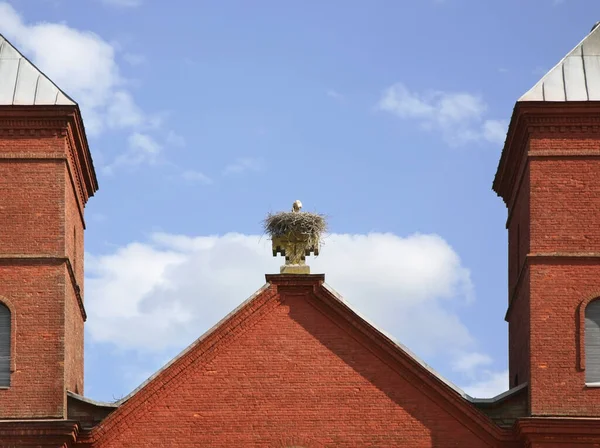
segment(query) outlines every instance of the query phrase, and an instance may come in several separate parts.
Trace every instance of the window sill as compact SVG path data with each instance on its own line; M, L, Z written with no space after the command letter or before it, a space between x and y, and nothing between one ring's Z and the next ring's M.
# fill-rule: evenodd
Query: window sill
M594 382L590 383L585 383L585 386L588 388L600 388L600 382Z

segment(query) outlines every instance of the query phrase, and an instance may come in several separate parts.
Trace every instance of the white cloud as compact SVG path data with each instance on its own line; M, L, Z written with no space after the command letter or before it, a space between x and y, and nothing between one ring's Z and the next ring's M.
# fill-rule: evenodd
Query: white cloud
M470 376L474 375L480 367L485 366L492 364L493 360L490 356L481 353L475 352L471 352L469 353L465 353L458 356L453 361L451 366L454 371L461 372L466 374Z
M159 144L151 137L145 134L137 133L133 133L129 138L129 143L131 148L137 151L139 151L150 156L156 156L159 152L161 148Z
M118 156L113 163L103 167L104 174L111 175L118 166L135 166L143 164L154 164L158 162L162 147L152 136L143 133L135 132L128 137L128 146L127 150Z
M210 177L199 171L193 170L187 170L182 173L181 177L189 184L204 184L206 185L214 183Z
M483 375L483 379L481 379L463 387L462 389L470 396L476 398L487 398L494 397L508 390L509 382L507 370L500 372L485 372Z
M126 91L120 90L115 92L114 92L112 100L107 107L107 123L110 127L117 128L125 128L130 127L135 128L143 126L145 123L146 117L142 110L138 107L130 93Z
M108 5L127 8L128 7L137 7L141 5L142 5L143 1L141 0L102 0L102 2Z
M282 260L272 257L268 239L259 236L236 234L194 237L168 234L154 234L147 243L132 243L105 255L86 255L86 307L89 315L87 329L93 342L112 344L120 349L155 355L182 348L194 340L264 284L264 273L277 272ZM349 235L334 234L326 238L322 256L310 260L313 272L325 272L328 284L340 292L353 308L421 356L459 366L459 376L466 369L486 365L485 356L478 354L476 341L454 310L472 301L473 291L469 273L451 247L439 236L417 234L404 238L389 234ZM470 381L481 377L469 374Z
M155 114L148 114L139 107L128 88L129 83L122 75L116 60L117 46L109 43L93 32L79 30L62 23L26 23L11 5L5 2L0 2L0 30L21 51L27 56L51 79L80 105L87 132L91 136L98 136L104 131L114 129L129 130L135 140L136 133L147 131L161 126L161 117ZM138 3L131 0L114 0L114 3ZM132 160L131 153L115 157ZM148 158L137 158L141 164ZM107 170L119 164L115 161Z
M260 160L253 158L238 158L232 163L226 166L223 172L225 174L237 174L242 173L248 171L260 171L262 168L262 163Z
M384 91L377 106L381 110L391 113L402 119L412 119L418 121L424 129L439 131L447 142L454 146L462 145L471 142L478 142L485 141L496 144L503 144L506 133L506 122L499 120L488 120L484 119L487 109L486 103L478 96L462 92L451 92L429 91L422 94L410 91L402 82L393 85Z
M136 133L131 134L128 140L129 146L129 151L123 155L123 162L136 165L144 162L151 163L155 163L162 148L160 144L156 142L154 138L149 135L135 132Z
M509 123L507 120L485 120L482 126L483 138L488 141L493 142L504 143L506 136Z
M113 47L94 33L81 31L71 28L64 24L50 23L26 24L10 4L1 1L0 6L0 28L5 36L36 63L54 82L62 88L80 104L86 123L86 129L93 134L100 132L104 124L105 109L112 100L118 86L123 82L115 58L115 51ZM62 51L55 51L58 47Z

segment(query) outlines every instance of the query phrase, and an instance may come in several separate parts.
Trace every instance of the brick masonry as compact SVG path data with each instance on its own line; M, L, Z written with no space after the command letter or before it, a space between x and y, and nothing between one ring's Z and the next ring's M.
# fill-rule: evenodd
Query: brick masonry
M369 337L331 307L323 292L308 286L301 288L290 275L292 288L281 284L265 291L166 369L92 431L93 446L100 448L131 446L225 447L238 446L269 447L374 447L491 446L492 436L475 423L473 414L489 426L493 425L469 405L470 415L435 389L428 390L422 379L393 360ZM446 385L438 384L450 397L459 398Z
M85 316L80 289L83 282L83 205L96 186L84 185L77 147L85 144L75 130L80 115L76 108L23 108L17 112L0 107L0 300L8 305L12 313L12 363L11 386L0 390L0 418L66 418L66 390L83 393L83 325Z
M0 390L0 421L0 446L75 446L93 448L164 446L347 447L517 447L600 446L600 389L585 387L582 314L586 304L600 296L600 118L600 108L589 104L549 105L529 104L516 107L494 186L508 206L509 264L508 312L511 386L521 385L517 392L500 401L472 403L359 317L323 285L322 275L268 276L270 284L118 406L104 406L83 400L83 283L84 205L97 188L78 108L0 110L0 299L13 311L13 370L10 388Z
M516 109L494 188L504 198L509 210L509 307L506 318L509 323L510 372L512 384L518 374L518 381L529 383L530 414L534 416L600 416L600 389L585 386L585 364L582 360L582 342L584 337L581 317L582 303L600 296L600 150L600 128L597 122L597 106L590 104L520 104Z

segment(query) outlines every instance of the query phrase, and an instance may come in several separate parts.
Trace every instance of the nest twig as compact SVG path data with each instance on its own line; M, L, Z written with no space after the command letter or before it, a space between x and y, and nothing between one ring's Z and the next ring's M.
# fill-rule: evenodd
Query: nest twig
M263 222L263 226L266 233L272 237L301 236L307 239L310 244L318 244L321 236L327 229L327 222L324 216L319 214L308 212L279 212L274 214L269 213Z

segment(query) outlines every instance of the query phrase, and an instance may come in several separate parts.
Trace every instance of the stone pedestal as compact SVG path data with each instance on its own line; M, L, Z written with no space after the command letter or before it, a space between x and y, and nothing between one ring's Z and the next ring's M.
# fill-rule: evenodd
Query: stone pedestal
M310 274L310 268L306 263L306 257L312 254L319 255L319 241L312 238L308 235L291 232L282 236L272 237L272 242L273 256L281 255L285 257L285 264L280 267L280 274Z

